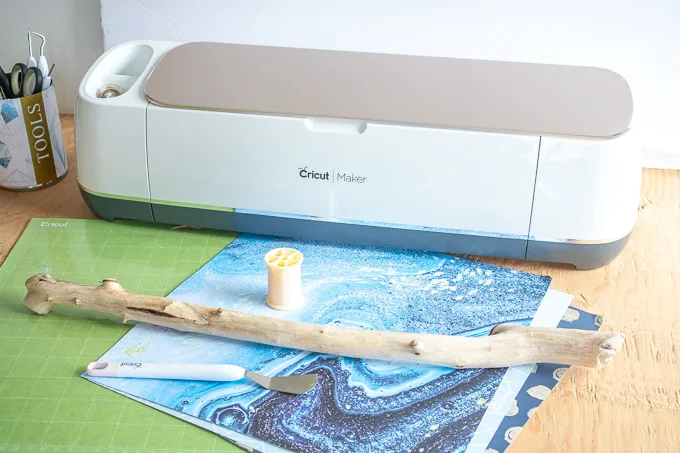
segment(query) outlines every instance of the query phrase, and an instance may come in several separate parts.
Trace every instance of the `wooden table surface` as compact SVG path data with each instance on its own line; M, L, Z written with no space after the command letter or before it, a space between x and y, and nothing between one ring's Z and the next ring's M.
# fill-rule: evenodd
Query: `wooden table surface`
M484 258L483 261L532 272L550 275L554 278L552 288L576 295L572 305L606 316L605 329L626 333L626 344L611 365L599 370L572 368L540 407L507 452L651 452L680 451L680 172L645 169L638 224L629 244L618 258L606 267L590 271L578 271L562 266ZM70 170L66 178L54 186L34 192L15 193L0 190L0 265L30 219L36 217L95 218L85 205L77 189L75 160L73 152L73 124L71 116L62 116L62 123Z

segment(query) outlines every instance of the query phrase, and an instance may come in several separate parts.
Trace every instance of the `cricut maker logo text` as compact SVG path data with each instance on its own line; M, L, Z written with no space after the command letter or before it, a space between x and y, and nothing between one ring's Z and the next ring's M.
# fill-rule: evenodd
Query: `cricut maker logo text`
M353 174L329 172L318 172L313 170L309 170L308 167L298 168L300 178L308 179L323 180L333 182L337 181L342 182L363 184L367 178L366 176L357 176Z

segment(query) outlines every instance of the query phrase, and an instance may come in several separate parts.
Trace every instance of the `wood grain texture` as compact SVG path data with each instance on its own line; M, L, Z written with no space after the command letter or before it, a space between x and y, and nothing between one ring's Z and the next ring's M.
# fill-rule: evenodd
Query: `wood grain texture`
M602 330L621 331L626 335L625 345L610 365L600 369L572 368L540 407L506 452L678 452L680 443L680 171L646 169L644 174L638 223L630 241L620 256L605 268L588 271L577 271L565 266L486 258L472 258L477 260L554 277L552 288L575 294L573 305L606 316L607 321ZM56 217L95 218L81 199L76 186L71 117L63 116L62 122L70 169L66 178L53 187L30 193L0 192L0 263L4 260L31 217Z
M73 142L73 117L69 115L61 115L63 139L66 150L68 171L64 179L52 186L40 190L29 192L14 192L0 189L0 264L4 261L26 226L29 220L34 217L45 217L84 218L89 219L97 217L87 208L79 192L76 177L76 166Z

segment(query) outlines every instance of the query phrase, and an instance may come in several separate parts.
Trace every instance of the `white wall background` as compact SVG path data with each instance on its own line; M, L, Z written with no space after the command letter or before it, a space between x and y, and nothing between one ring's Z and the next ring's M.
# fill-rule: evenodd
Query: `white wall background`
M56 63L52 75L59 108L61 113L73 113L78 83L89 67L103 51L103 43L99 0L0 0L0 65L6 72L10 72L14 64L20 61L25 64L28 54L27 30L30 29L45 36L47 40L44 50L49 64ZM38 56L41 41L39 37L33 36L34 58Z
M680 24L680 0L572 0L568 2L548 2L541 0L348 0L334 2L321 0L293 0L285 2L270 0L0 0L0 63L7 71L15 61L26 59L25 29L29 27L48 36L47 57L57 63L54 76L62 112L72 112L77 85L87 68L102 51L124 41L136 39L159 39L183 41L202 40L349 50L599 66L615 70L627 78L633 91L635 106L634 126L641 132L647 155L645 165L655 167L680 168Z

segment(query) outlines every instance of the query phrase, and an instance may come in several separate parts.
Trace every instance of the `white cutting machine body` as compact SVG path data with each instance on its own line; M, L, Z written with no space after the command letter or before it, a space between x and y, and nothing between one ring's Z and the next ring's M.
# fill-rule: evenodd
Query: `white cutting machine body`
M636 223L641 181L640 150L632 129L633 100L627 81L612 71L597 68L199 42L195 43L136 41L122 44L104 53L86 73L79 88L75 118L75 145L80 189L91 210L104 219L122 218L354 244L568 263L582 269L602 266L621 253ZM106 98L97 96L102 85L118 84L123 94Z

